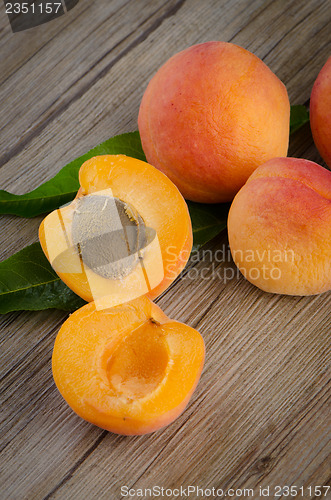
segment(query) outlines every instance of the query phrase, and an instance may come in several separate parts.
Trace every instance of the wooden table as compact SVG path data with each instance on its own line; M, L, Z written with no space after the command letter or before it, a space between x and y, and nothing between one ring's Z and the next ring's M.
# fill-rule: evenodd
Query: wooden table
M313 487L327 484L330 474L328 430L328 369L331 293L310 297L291 297L267 294L254 287L240 276L224 283L224 271L235 267L227 257L221 262L203 261L189 265L195 271L175 283L157 302L169 316L200 330L206 342L207 358L201 381L187 409L177 421L162 431L142 437L123 437L106 432L83 421L72 412L62 399L53 382L51 372L51 355L55 336L67 314L56 310L8 314L1 317L1 373L3 392L1 499L120 499L122 485L137 489L158 486L169 488L192 485L204 488L242 489L231 498L261 498L258 488L270 486L269 498L287 498L285 489L278 497L275 486L301 486L297 498L320 498ZM137 129L137 113L143 92L151 76L173 53L198 42L216 39L235 42L261 57L286 84L292 104L307 104L314 80L330 52L331 5L328 0L80 0L79 4L66 15L34 29L13 34L1 5L1 187L17 193L32 189L51 177L66 163L111 136ZM1 260L36 240L41 216L30 220L9 216L1 218L2 232ZM291 137L290 155L322 162L312 142L308 125ZM227 246L227 237L225 232L205 248L214 251ZM197 277L206 266L209 270L209 280ZM254 488L254 496L244 492L244 488ZM175 498L176 490L166 498ZM196 492L189 498L199 498Z

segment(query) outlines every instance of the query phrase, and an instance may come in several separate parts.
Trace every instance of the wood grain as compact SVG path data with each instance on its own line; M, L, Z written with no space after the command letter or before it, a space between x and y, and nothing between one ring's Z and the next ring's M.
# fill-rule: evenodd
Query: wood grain
M0 375L2 384L1 499L121 499L121 486L148 488L154 486L174 487L196 484L203 488L255 488L280 485L312 486L326 484L330 479L329 402L330 316L331 294L309 297L290 297L267 294L255 288L238 275L229 254L225 232L200 252L200 262L191 262L182 275L157 301L167 314L200 330L206 342L207 357L202 379L187 409L177 421L162 431L148 436L124 437L107 433L79 419L65 404L52 382L50 360L55 336L66 315L58 310L6 314L1 319L1 353ZM308 103L312 84L331 49L330 30L331 12L329 1L241 0L141 0L133 2L122 0L82 1L68 14L48 24L23 33L12 34L5 16L0 19L1 74L0 187L19 193L32 189L52 176L66 163L114 134L135 130L140 99L150 77L172 54L192 44L212 39L231 41L253 51L267 63L287 85L292 103ZM3 235L0 258L5 258L37 239L37 229L41 218L27 220L2 216ZM290 154L321 162L307 125L291 137ZM223 259L215 260L215 251L224 249ZM304 500L312 498L305 489Z

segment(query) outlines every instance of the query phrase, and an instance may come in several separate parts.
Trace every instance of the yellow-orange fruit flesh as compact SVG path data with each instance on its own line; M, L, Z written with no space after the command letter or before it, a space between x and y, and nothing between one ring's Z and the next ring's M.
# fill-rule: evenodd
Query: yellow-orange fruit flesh
M315 144L321 155L329 167L331 167L331 56L330 56L320 72L314 84L311 95L310 104L310 124Z
M293 295L310 295L325 292L331 289L331 173L316 163L302 159L286 158L276 158L262 165L254 172L245 185L237 194L231 206L228 219L229 242L233 259L245 277L256 286L268 292Z
M286 156L288 147L290 107L286 88L276 76L257 56L234 44L214 41L193 46L173 56L162 66L151 80L144 94L139 111L138 124L144 151L149 162L167 175L177 186L185 198L199 202L213 203L230 201L258 166L273 157Z
M124 305L109 309L97 310L93 301L71 315L62 326L56 340L53 353L52 364L54 380L61 394L73 410L84 419L100 427L119 434L129 435L153 432L170 423L184 410L199 380L204 360L204 343L200 333L184 324L169 319L158 307L144 296Z
M163 174L147 163L122 155L106 155L92 158L83 164L79 173L81 187L75 200L69 205L48 215L41 224L39 234L41 245L47 257L51 262L61 279L76 293L87 301L98 300L108 296L108 306L114 306L145 294L152 299L162 293L179 274L188 260L192 246L192 229L188 209L184 199L174 184ZM141 263L122 279L108 279L99 275L82 263L73 241L72 232L72 223L78 201L85 196L105 192L111 190L112 196L127 203L139 213L146 227L155 231L156 237L149 246L143 249ZM52 254L59 256L52 260Z

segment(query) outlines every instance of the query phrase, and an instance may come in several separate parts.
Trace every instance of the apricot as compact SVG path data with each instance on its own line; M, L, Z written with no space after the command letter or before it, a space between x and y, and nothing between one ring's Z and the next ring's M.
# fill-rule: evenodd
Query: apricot
M330 56L320 72L314 84L311 95L310 104L310 122L313 138L318 151L329 167L331 167L331 56Z
M82 418L100 427L115 433L127 435L149 433L171 423L185 408L199 380L204 360L204 343L202 337L195 329L183 324L169 319L161 309L144 296L131 302L108 309L98 310L93 301L72 314L64 323L56 338L52 359L53 376L58 389L71 408Z
M233 260L247 280L263 290L275 293L293 295L310 295L322 293L331 289L331 172L316 163L304 159L286 158L275 158L258 167L233 200L228 217L228 228L229 242Z
M185 198L198 202L213 203L231 201L253 171L261 164L274 157L286 156L288 147L290 106L286 88L276 76L257 56L234 44L216 41L196 45L174 55L162 66L150 81L144 94L139 111L138 124L144 151L149 162L167 175L177 186Z
M82 165L79 172L80 188L73 202L49 214L40 225L39 236L44 253L59 276L74 292L89 302L94 300L99 307L112 307L143 295L154 298L164 291L178 275L187 262L192 246L192 227L186 202L176 187L164 174L145 162L122 155L106 155L92 158Z

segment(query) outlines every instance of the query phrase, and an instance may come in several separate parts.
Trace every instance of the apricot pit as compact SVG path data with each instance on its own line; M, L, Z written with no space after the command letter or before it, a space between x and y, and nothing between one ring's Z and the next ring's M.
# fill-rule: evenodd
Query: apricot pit
M77 207L73 215L72 228L73 243L78 246L81 260L99 275L111 279L121 279L128 275L138 263L138 254L146 245L146 228L141 216L121 200L107 196L97 196L89 195L79 199Z

